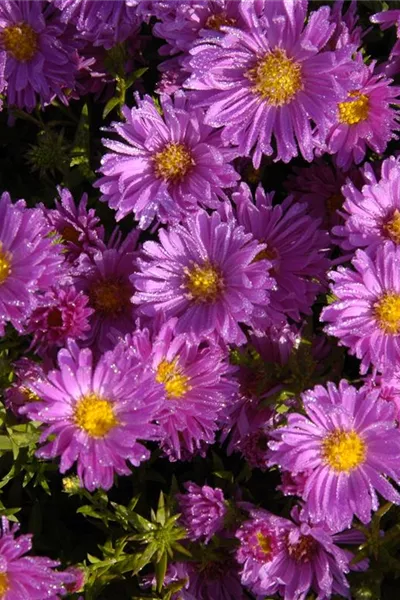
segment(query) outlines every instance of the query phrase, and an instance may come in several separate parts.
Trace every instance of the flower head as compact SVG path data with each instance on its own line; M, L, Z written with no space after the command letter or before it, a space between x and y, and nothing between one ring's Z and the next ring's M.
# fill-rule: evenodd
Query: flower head
M108 202L110 207L117 210L117 220L132 212L142 228L147 228L155 218L163 222L176 222L186 217L188 212L196 210L199 202L205 206L215 208L225 196L222 188L233 187L239 177L229 162L236 156L236 152L221 145L220 134L204 123L202 110L191 108L184 93L180 92L173 98L165 97L161 99L162 116L152 99L146 95L143 100L137 99L138 108L123 108L126 123L113 123L112 131L122 137L124 141L102 140L111 151L103 157L100 171L104 175L96 183L103 195L101 199Z
M67 103L67 90L74 88L74 80L78 62L78 57L75 45L65 32L65 26L60 20L59 12L48 2L29 0L6 0L0 4L0 55L5 56L5 65L4 78L7 83L7 100L9 105L15 105L22 109L33 110L39 97L40 104L49 104L55 96Z
M44 378L44 368L39 364L25 357L23 357L13 364L14 378L12 385L5 390L5 402L7 407L17 415L19 414L19 409L26 404L31 402L35 402L40 399L30 386L37 381Z
M223 491L218 488L212 488L206 485L201 487L192 482L185 483L186 493L177 495L181 516L181 520L188 533L189 538L193 541L199 540L208 543L213 535L222 530L224 526L224 521L227 511Z
M120 350L106 353L94 364L91 351L87 349L79 350L75 342L70 341L67 349L60 350L58 357L58 369L49 372L44 380L31 385L41 400L25 406L21 411L30 418L41 422L46 425L40 441L45 442L51 435L53 439L37 452L39 457L49 459L61 455L60 470L63 474L77 461L79 480L90 492L99 487L109 489L113 484L114 472L124 476L131 472L125 461L137 466L151 454L138 440L156 440L158 432L152 421L162 398L160 387L132 363Z
M400 250L393 242L387 242L376 249L376 255L373 259L364 251L358 250L352 262L353 268L338 267L337 271L330 274L332 281L331 289L336 300L322 310L321 319L327 323L326 332L338 338L341 344L349 348L351 353L361 360L361 373L365 374L371 364L380 370L393 368L400 358L400 278L399 274Z
M192 72L185 85L196 91L196 102L207 108L206 122L214 127L223 127L222 138L224 142L236 145L241 156L252 156L254 165L258 169L263 154L269 155L276 154L276 159L288 162L300 152L307 160L312 161L315 144L313 126L318 126L319 136L324 137L338 101L345 99L349 83L348 78L354 68L350 61L351 45L337 52L324 51L324 47L335 29L335 25L329 22L330 9L326 6L312 13L305 26L307 2L286 3L282 0L264 3L261 15L255 2L241 2L241 11L249 31L234 27L224 28L224 35L207 39L207 43L199 43L190 51L192 58L186 66Z
M395 410L393 405L380 399L379 392L359 391L342 379L338 388L331 382L326 387L318 386L302 395L305 415L293 413L288 415L287 425L276 430L273 435L276 441L270 443L271 452L269 464L279 464L282 469L295 474L307 471L310 473L304 488L303 497L306 503L304 510L313 522L326 522L330 528L337 531L350 526L354 515L364 523L369 523L372 511L378 508L377 491L389 501L400 504L400 495L389 482L387 476L399 481L400 433L395 421Z
M265 260L253 261L263 248L232 219L224 223L218 213L208 214L204 211L200 211L183 224L159 232L159 243L147 242L143 245L144 259L138 260L140 271L131 278L137 291L132 299L141 314L151 316L163 311L167 317L178 316L177 333L190 332L197 336L218 336L228 343L243 344L246 339L240 327L240 323L250 326L269 322L265 308L273 281L268 274L269 262Z

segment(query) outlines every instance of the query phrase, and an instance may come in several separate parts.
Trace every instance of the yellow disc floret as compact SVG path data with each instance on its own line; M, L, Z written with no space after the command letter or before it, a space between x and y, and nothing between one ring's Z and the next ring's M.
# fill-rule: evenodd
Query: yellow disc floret
M156 382L164 384L168 399L169 398L182 398L190 388L189 383L189 377L183 374L182 371L177 364L177 358L173 361L162 360L158 367L156 374Z
M339 111L339 121L344 124L351 125L357 124L367 119L369 114L369 99L367 95L361 94L357 91L350 92L347 100L338 104Z
M336 472L349 472L355 469L365 461L366 455L366 446L360 435L353 431L349 431L335 430L324 439L322 449L323 457L326 463Z
M303 89L302 72L301 64L288 57L285 50L279 48L269 53L257 62L257 64L246 73L247 78L253 83L253 91L273 106L282 106L290 103L295 97L298 92Z
M397 244L400 244L400 211L396 209L393 214L392 218L386 222L383 228L385 233L387 237Z
M266 536L260 532L259 531L256 535L259 546L261 550L266 557L270 555L272 551L272 548L270 539Z
M92 393L81 398L77 403L74 412L74 421L77 426L83 429L92 437L101 438L108 434L111 429L118 425L118 421L114 414L112 403Z
M374 308L375 317L376 317L380 328L387 334L396 334L400 333L400 294L390 292L385 294L375 303Z
M0 599L4 598L4 597L6 593L9 589L9 582L7 574L3 572L4 573L0 573Z
M27 23L23 23L7 26L1 33L1 40L6 51L10 53L15 59L22 62L26 62L32 59L37 52L38 42L38 37L36 32Z
M1 241L0 244L0 286L10 276L11 272L11 260L12 258L10 252L4 251Z
M177 182L183 179L184 177L195 164L190 152L183 144L177 143L168 143L163 150L155 154L153 158L156 176L170 182Z
M190 269L186 269L186 286L192 298L200 302L214 302L220 294L223 286L222 278L217 269L213 267L210 263L206 263L200 266L196 264Z

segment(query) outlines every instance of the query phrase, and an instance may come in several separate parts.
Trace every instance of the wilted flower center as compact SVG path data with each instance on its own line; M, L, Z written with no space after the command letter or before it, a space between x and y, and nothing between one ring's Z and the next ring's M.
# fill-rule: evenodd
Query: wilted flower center
M0 285L8 278L11 273L11 254L8 252L2 250L2 244L0 241Z
M400 294L390 292L383 295L381 299L374 305L374 311L380 327L385 333L392 334L398 334L400 331Z
M225 12L220 12L222 13L212 15L208 18L205 24L205 28L214 30L219 31L222 26L235 26L236 20L227 16Z
M333 470L340 472L349 472L356 468L365 461L366 453L366 449L365 444L359 435L353 431L348 432L339 430L335 430L324 439L323 444L323 456L325 460Z
M129 305L131 295L128 287L125 283L115 280L102 280L96 283L89 289L89 296L92 306L97 310L108 315L115 316L122 312L127 305Z
M301 64L288 57L284 50L278 48L268 54L264 57L251 69L245 74L253 84L253 91L258 94L271 105L276 106L282 106L290 103L294 98L299 90L303 88Z
M347 101L339 103L339 122L349 125L353 125L366 120L369 113L369 97L356 91L349 92L349 99Z
M186 285L192 297L196 300L202 302L214 302L220 294L222 289L223 283L222 278L217 269L208 263L201 266L196 264L190 269L187 269L186 274Z
M21 23L16 25L12 25L5 28L2 33L2 40L6 51L10 53L16 60L23 62L31 60L37 51L38 41L37 33L26 23Z
M336 194L334 194L327 199L326 204L328 212L332 217L336 212L336 211L341 209L343 205L344 200L344 196L340 193Z
M153 159L155 164L155 171L157 176L167 181L177 182L184 178L184 177L193 166L195 164L190 152L188 150L183 144L175 143L168 143L163 150L155 154Z
M79 231L71 225L67 225L62 229L61 234L62 237L64 242L71 242L77 245L79 244Z
M156 382L164 384L168 399L169 398L181 398L191 388L188 384L189 378L182 374L181 370L177 365L176 359L171 362L164 360L158 365L156 376Z
M9 582L8 577L6 573L0 573L0 599L3 598L6 593L9 589Z
M62 327L63 325L62 313L61 312L58 308L54 308L49 311L47 318L47 325L50 327Z
M99 438L103 437L113 428L119 423L114 414L112 404L108 401L97 396L93 393L81 398L76 405L74 412L74 420L76 425L84 430L92 437Z
M311 536L307 535L302 535L299 540L297 544L292 544L287 540L287 549L290 557L299 562L305 563L310 561L315 553L317 547L317 543L315 539Z
M22 385L19 389L20 392L24 397L25 402L29 403L33 402L37 402L41 400L40 399L38 395L34 392L28 388Z
M396 209L393 214L392 218L385 224L383 228L385 233L386 233L387 237L397 244L400 244L400 212Z

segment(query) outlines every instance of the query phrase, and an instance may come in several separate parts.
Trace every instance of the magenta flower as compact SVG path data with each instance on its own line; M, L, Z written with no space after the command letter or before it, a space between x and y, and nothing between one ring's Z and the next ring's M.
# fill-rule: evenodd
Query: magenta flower
M327 149L332 154L336 154L337 165L345 169L349 168L353 162L358 165L364 158L368 147L378 153L384 152L390 139L398 139L394 132L399 128L399 111L390 105L396 104L400 93L400 88L389 85L393 82L384 75L374 74L375 61L368 68L360 56L358 70L359 80L350 91L346 100L339 102L335 122L330 131L327 140Z
M32 347L43 352L51 348L64 346L69 338L76 340L84 340L90 328L89 317L95 311L87 306L89 298L82 293L78 293L72 285L65 288L55 288L45 294L40 300L40 304L32 313L25 328L26 332L33 335Z
M31 387L41 400L25 406L20 411L31 419L42 422L45 426L41 439L44 443L51 435L53 439L36 452L39 457L49 459L60 456L60 472L65 473L76 461L78 474L81 484L91 491L99 487L109 490L112 486L114 474L127 475L132 472L125 462L137 466L151 454L139 440L155 440L158 436L158 429L152 422L162 400L162 390L151 378L133 365L130 359L122 354L120 350L102 355L97 363L93 364L92 352L88 349L80 350L72 340L66 349L60 350L58 357L58 369L49 372L44 380L35 382Z
M292 197L288 197L280 205L272 206L273 194L265 194L260 185L257 189L254 203L248 186L242 182L238 191L231 195L236 207L235 215L239 224L243 226L245 231L250 233L261 243L266 244L266 249L259 254L257 258L266 258L272 263L271 275L276 279L276 288L270 292L271 311L275 311L278 319L282 320L282 313L299 322L302 314L309 314L318 293L322 291L326 273L330 264L325 255L329 244L328 234L320 228L320 221L309 215L305 204L294 202Z
M90 330L85 343L93 346L101 352L111 349L113 344L110 336L113 331L123 335L133 330L136 311L130 300L135 290L129 277L134 273L137 254L135 250L138 236L137 231L132 231L122 244L118 243L91 256L85 255L81 256L79 268L75 274L74 281L77 288L89 297L89 306L94 310L89 318Z
M74 584L75 576L71 573L56 571L55 568L61 564L46 557L30 556L25 556L32 548L32 534L15 536L20 526L15 524L10 527L9 522L3 516L1 522L0 555L1 566L0 577L0 597L4 600L20 600L24 599L35 600L55 599L67 595L67 584Z
M206 485L201 487L192 482L185 483L186 492L182 494L176 496L181 514L181 521L187 531L189 539L193 541L200 540L207 544L214 535L221 531L224 527L224 520L226 516L227 510L223 492L220 488L212 488Z
M233 143L241 156L252 156L254 166L258 169L263 154L276 155L276 159L288 162L300 152L307 160L312 161L315 144L313 124L317 126L319 137L324 139L338 103L345 98L354 68L350 58L352 46L333 52L323 51L336 26L329 21L330 9L325 6L311 14L305 27L307 2L286 3L282 0L265 3L261 18L255 2L243 2L240 7L249 31L232 27L224 28L225 36L206 39L206 43L200 43L191 50L192 59L186 66L193 72L185 84L196 93L196 103L207 108L206 122L214 127L223 127L222 140L227 144Z
M400 244L400 161L393 156L382 161L380 177L376 176L371 166L367 163L364 168L365 185L360 189L350 182L342 188L346 199L343 205L343 215L345 219L345 224L334 228L333 233L338 236L342 247L347 250L353 250L357 248L366 248L371 257L379 245L386 240L391 240L396 246Z
M186 217L188 212L197 210L199 203L207 207L216 208L222 199L226 198L222 188L234 187L239 177L229 162L237 155L236 151L222 147L220 134L205 124L202 110L190 108L185 93L179 92L173 99L166 96L161 99L162 116L150 96L145 96L143 100L137 99L138 108L123 108L126 123L114 123L111 130L122 137L124 141L102 140L111 151L103 157L100 171L104 175L96 183L103 195L101 199L108 202L110 207L117 210L117 221L132 212L142 228L147 228L155 218L163 222L176 222Z
M32 384L45 377L43 366L38 363L34 362L26 357L22 357L13 364L14 379L12 385L4 391L5 405L17 416L19 413L19 409L27 403L40 400L32 388Z
M324 331L338 338L340 344L349 348L351 353L361 360L360 374L365 374L371 364L379 370L390 369L400 360L400 276L399 272L400 248L392 242L387 242L378 248L374 260L362 250L358 250L352 262L353 269L339 266L337 271L330 274L332 280L331 289L336 300L324 308L321 314L321 320L328 323Z
M20 200L13 204L8 193L3 193L0 198L0 336L4 334L4 325L9 320L17 330L21 332L23 323L36 306L38 292L46 291L51 285L57 282L64 273L62 267L63 259L59 245L55 245L49 237L49 229L40 209L27 209L24 201Z
M305 414L289 414L286 426L279 428L272 434L276 441L270 443L270 465L279 464L282 470L295 474L307 471L311 472L304 488L303 497L306 503L304 511L313 522L326 522L329 527L336 531L349 527L354 515L364 523L371 521L371 510L376 511L379 505L377 492L390 501L400 505L400 495L388 481L387 476L398 482L400 478L400 432L395 421L395 406L379 398L379 392L359 391L342 379L338 389L333 383L328 383L326 388L318 386L302 395Z
M379 375L377 374L367 376L364 380L363 390L365 389L367 393L374 391L379 391L379 398L393 404L395 407L395 416L398 423L400 423L400 372L396 365L396 369L392 373Z
M169 319L151 339L148 330L137 330L134 335L126 337L125 342L134 359L139 360L142 370L149 369L155 382L162 384L164 392L164 400L157 413L157 420L160 425L161 446L172 460L190 457L197 452L203 453L207 445L214 443L223 409L232 402L237 390L237 383L231 376L234 369L228 362L226 352L221 347L202 338L192 338L183 333L177 333L179 319Z
M48 104L57 96L64 104L68 102L67 92L74 87L74 81L78 63L78 57L75 45L64 32L66 26L61 22L59 13L50 3L39 0L4 0L0 5L0 55L6 56L4 78L7 83L7 103L32 112L39 98L40 104Z
M216 212L209 216L205 211L199 211L196 215L183 224L159 232L159 243L145 242L143 246L144 259L137 259L140 271L131 278L137 291L132 300L138 307L138 313L152 317L162 311L167 317L178 316L177 333L192 333L197 336L219 337L227 343L243 344L247 340L239 324L258 326L268 323L267 306L269 299L269 291L273 285L273 279L267 274L270 264L267 260L253 261L264 248L232 220L224 223Z

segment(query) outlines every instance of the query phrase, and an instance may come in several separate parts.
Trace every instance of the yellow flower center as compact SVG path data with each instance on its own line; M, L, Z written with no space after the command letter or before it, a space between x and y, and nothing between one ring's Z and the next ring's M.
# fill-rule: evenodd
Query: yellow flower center
M267 556L271 554L272 548L271 543L269 538L260 532L259 531L256 535L259 546L263 553Z
M164 360L158 365L156 376L156 382L164 384L168 399L169 398L182 398L190 389L188 376L183 375L181 370L177 365L177 359L171 362Z
M6 593L9 589L9 582L8 577L6 573L0 573L0 600L4 597Z
M379 324L379 326L386 334L398 334L400 331L400 294L390 292L383 295L379 301L374 304L374 312Z
M186 269L186 286L190 293L191 297L200 302L214 302L220 294L223 286L222 278L216 268L215 268L207 262L202 266L195 264L192 269Z
M20 24L8 26L2 32L1 37L6 51L10 53L16 60L23 62L31 60L37 51L38 43L38 37L36 32L26 23L20 23Z
M119 423L114 414L112 405L108 400L102 399L93 393L81 398L76 405L74 412L74 421L77 426L85 430L91 437L102 438Z
M38 395L34 392L28 388L24 386L20 386L19 390L24 397L25 402L29 403L33 402L37 402L41 400L40 399Z
M258 63L246 73L246 77L253 83L253 91L270 104L274 106L282 106L290 103L299 91L303 89L302 74L302 69L301 64L288 57L284 50L277 48L258 61Z
M205 24L205 28L214 30L219 31L222 26L233 26L236 24L236 20L227 16L224 12L220 12L222 13L212 15L208 18Z
M163 150L155 154L153 158L155 165L155 170L156 176L168 181L176 182L182 180L184 177L195 164L193 159L189 151L183 144L175 143L168 143Z
M384 231L388 238L397 244L400 244L400 211L396 209L393 214L392 218L384 225Z
M0 241L0 285L8 278L11 273L11 258L12 258L10 253L2 250L2 244Z
M344 196L342 194L338 193L339 194L334 194L327 199L326 204L329 215L334 216L334 215L338 209L339 210L342 208L344 200Z
M339 103L338 107L339 109L339 122L349 125L353 125L366 120L369 114L369 97L356 91L349 92L349 97L346 101Z
M89 289L89 296L91 305L98 311L108 315L115 316L122 312L127 305L129 305L131 293L127 285L120 281L102 280L96 283Z
M356 432L352 431L348 432L339 430L336 430L328 435L323 442L323 457L326 462L334 471L341 472L350 472L356 468L365 461L366 453L366 447L364 442Z

